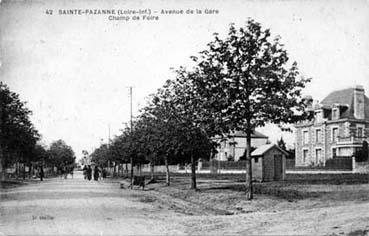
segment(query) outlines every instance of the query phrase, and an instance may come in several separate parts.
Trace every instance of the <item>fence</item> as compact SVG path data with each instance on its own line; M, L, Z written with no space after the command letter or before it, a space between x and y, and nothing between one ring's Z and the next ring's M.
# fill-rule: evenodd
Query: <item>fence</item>
M286 159L286 169L291 169L295 168L295 159Z
M216 172L219 170L245 170L246 165L246 161L239 161L235 162L231 161L224 161L213 160L209 161L202 161L200 165L201 166L201 170L209 170L212 172Z
M335 170L352 170L353 168L352 162L353 164L353 162L351 157L334 157L334 158L326 160L325 167L326 169Z

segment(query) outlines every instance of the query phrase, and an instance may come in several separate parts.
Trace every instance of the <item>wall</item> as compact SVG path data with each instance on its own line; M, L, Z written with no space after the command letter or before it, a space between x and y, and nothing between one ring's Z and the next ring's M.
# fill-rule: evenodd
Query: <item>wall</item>
M158 166L154 166L154 172L166 172L166 168L165 165L156 165ZM144 164L146 165L142 165L142 171L145 172L149 172L151 171L150 166L149 164ZM178 170L178 165L169 165L168 168L169 166L169 171L172 172L177 172Z
M353 172L356 173L369 173L369 161L363 162L355 162L353 159Z
M263 159L264 158L260 157L258 158L258 162L255 162L255 158L252 158L252 175L253 179L260 181L262 181L263 172L262 168L263 164Z
M273 148L264 154L263 163L263 181L273 181L274 179L274 155L282 155L282 179L286 178L285 177L286 163L285 164L286 160L284 153L283 155L282 152L275 148Z

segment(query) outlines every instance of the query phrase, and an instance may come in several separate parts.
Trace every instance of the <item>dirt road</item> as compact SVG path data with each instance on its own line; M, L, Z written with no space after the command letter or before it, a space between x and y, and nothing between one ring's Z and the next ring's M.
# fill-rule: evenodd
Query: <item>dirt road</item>
M1 195L0 211L1 215L0 220L0 231L6 235L80 235L145 234L160 234L164 233L173 234L177 234L182 231L181 227L175 226L169 221L163 220L167 218L167 212L151 204L138 201L130 190L121 190L117 184L83 180L81 174L76 173L73 179L53 179L8 190L2 190Z
M211 235L236 234L243 235L248 234L299 235L342 235L354 232L363 235L369 232L369 201L352 199L353 200L338 203L318 204L317 200L307 199L291 202L284 200L259 196L252 202L242 203L241 207L253 209L257 206L259 210L245 212L233 215L226 215L208 208L203 208L196 203L179 199L156 191L148 191L119 189L119 184L107 181L99 182L83 180L81 174L75 174L74 179L49 179L43 182L38 182L15 188L2 189L0 195L0 234L11 235L138 235L151 235L206 234ZM214 208L217 201L209 199L208 201L214 201ZM369 188L364 185L360 187Z

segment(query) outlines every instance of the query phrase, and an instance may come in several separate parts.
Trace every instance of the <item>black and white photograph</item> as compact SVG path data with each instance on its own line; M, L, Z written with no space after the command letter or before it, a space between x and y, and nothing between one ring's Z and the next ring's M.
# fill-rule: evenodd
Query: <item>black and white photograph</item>
M0 235L107 235L338 235L361 236L369 234L369 0L199 0L0 0Z

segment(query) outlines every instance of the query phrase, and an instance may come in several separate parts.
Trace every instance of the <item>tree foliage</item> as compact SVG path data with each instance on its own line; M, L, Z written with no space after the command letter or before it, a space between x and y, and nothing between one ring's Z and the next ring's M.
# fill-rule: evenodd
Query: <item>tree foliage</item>
M269 122L277 124L284 130L286 124L292 123L305 118L304 114L305 105L301 97L301 91L309 80L300 76L296 61L290 64L287 52L284 47L279 36L271 38L270 29L262 29L261 25L250 18L244 27L237 29L232 23L226 36L223 40L218 34L214 34L215 38L208 45L197 57L192 57L195 65L191 70L181 67L175 71L175 80L167 80L163 86L154 94L150 98L149 102L140 115L129 132L125 132L115 140L110 148L123 160L134 157L137 163L144 161L157 162L164 160L165 164L177 157L192 163L192 188L196 188L196 174L195 167L197 158L202 157L209 158L210 154L214 153L216 144L212 139L216 136L223 136L234 131L245 131L247 135L246 159L247 163L246 188L247 198L252 200L251 148L251 133L258 127L263 126Z
M213 112L220 115L225 122L222 127L225 131L244 130L247 135L247 158L246 193L248 199L252 199L252 180L250 151L251 139L251 134L255 128L262 126L269 122L277 124L283 128L283 124L293 123L303 118L305 106L301 97L301 91L309 80L300 77L296 61L290 64L287 52L284 47L279 36L271 39L270 29L263 30L260 24L249 18L244 28L237 29L233 23L229 29L227 37L221 39L217 33L214 40L208 44L208 49L201 52L199 57L192 57L197 66L196 71L198 76L191 76L193 88L201 98L207 101L203 109L209 109Z
M61 167L74 164L75 162L75 157L76 159L74 152L71 147L66 144L63 140L59 140L52 142L48 150L50 158L50 162L55 166L57 167Z
M36 143L40 138L40 136L30 120L31 111L26 107L26 103L20 100L19 95L16 93L11 91L5 83L0 82L0 156L2 179L6 178L4 168L16 162L29 163L31 162L33 157L32 153L35 147Z

